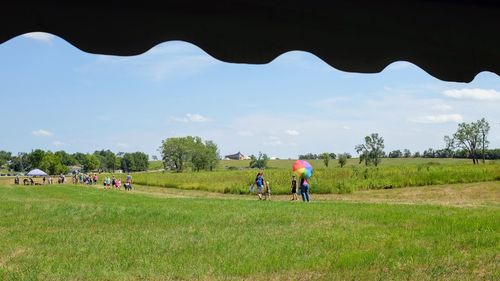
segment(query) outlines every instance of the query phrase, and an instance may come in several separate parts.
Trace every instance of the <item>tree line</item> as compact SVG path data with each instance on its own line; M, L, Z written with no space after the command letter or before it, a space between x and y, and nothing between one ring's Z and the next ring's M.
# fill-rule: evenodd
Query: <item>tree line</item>
M38 168L52 175L61 174L67 174L72 166L78 167L84 172L113 172L120 169L126 172L146 171L149 164L149 159L148 155L142 152L126 153L120 156L118 156L110 150L102 150L86 154L79 152L70 154L62 150L54 152L36 149L28 153L19 153L13 156L11 152L0 151L0 167L6 165L8 169L17 172L26 172L32 169Z

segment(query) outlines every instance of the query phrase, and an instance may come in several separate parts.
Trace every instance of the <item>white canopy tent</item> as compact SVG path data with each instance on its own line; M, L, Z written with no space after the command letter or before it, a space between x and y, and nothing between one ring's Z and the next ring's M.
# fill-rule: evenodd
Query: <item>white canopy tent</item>
M39 169L35 169L30 171L27 173L27 176L48 176L48 174L43 171Z

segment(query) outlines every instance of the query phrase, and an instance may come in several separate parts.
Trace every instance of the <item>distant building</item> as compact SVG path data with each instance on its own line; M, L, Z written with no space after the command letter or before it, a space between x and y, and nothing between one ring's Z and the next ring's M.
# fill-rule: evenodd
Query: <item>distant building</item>
M243 153L238 152L238 153L230 155L228 155L224 156L224 160L246 160L250 159L249 157L242 154Z

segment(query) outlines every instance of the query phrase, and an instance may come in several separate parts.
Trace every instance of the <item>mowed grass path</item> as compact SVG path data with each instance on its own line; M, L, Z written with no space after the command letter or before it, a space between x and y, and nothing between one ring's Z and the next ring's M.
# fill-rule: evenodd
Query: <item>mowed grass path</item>
M302 203L194 198L165 198L91 188L70 186L36 187L16 187L2 185L0 189L0 280L167 280L171 279L234 280L366 280L499 280L500 260L499 230L500 214L498 205L469 208L461 208L427 205L412 205L324 202Z

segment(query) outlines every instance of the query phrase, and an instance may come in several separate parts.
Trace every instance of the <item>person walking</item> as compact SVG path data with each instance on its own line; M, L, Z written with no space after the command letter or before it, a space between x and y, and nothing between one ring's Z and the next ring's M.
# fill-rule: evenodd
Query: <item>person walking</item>
M257 177L256 179L257 193L259 200L261 200L263 199L262 194L263 193L264 181L263 172L260 172Z
M308 183L306 179L301 177L300 182L300 189L302 198L304 202L310 202L309 190L310 188Z
M297 193L297 183L296 176L294 175L292 176L291 189L292 197L291 201L296 201L298 200Z
M270 200L271 193L271 189L270 186L269 181L265 181L265 199L263 200Z
M132 190L132 177L129 173L126 177L125 185L124 186L125 190L130 190L128 191Z

